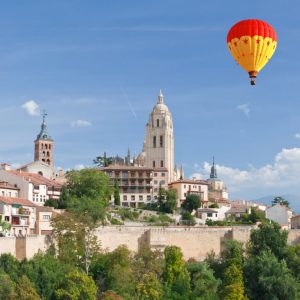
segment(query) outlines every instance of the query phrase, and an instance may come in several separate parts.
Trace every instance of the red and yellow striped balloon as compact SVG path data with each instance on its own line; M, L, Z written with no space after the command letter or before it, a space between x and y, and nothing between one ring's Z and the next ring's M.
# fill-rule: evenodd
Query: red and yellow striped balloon
M255 86L255 79L258 73L267 63L275 52L277 45L277 36L273 27L264 21L253 19L248 20L243 20L235 24L229 31L227 37L227 43L230 52L239 65L248 72L251 79L251 84Z

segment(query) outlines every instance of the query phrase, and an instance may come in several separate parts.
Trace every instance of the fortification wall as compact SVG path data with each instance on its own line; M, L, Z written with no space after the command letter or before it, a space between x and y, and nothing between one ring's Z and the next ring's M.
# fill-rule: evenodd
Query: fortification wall
M9 253L14 256L16 256L16 238L14 237L0 237L0 255L5 253Z
M223 241L227 239L235 239L245 244L249 239L251 230L251 226L237 227L164 227L140 226L106 226L96 229L96 235L101 244L102 249L112 251L121 245L126 245L132 251L137 252L140 247L147 246L153 249L159 249L163 250L166 246L175 245L181 248L185 259L194 258L202 261L209 252L214 251L217 256L222 250ZM46 251L52 243L50 236L40 235L34 235L21 238L5 237L0 237L0 254L5 253L9 253L21 260L25 258L31 258L39 251ZM294 245L300 242L300 230L289 230L288 243Z

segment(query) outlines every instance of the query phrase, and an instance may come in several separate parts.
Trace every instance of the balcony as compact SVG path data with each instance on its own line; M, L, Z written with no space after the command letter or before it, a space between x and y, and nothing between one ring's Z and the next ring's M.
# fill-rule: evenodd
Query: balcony
M13 207L12 210L12 216L29 216L30 214L30 210L28 209L22 208L24 207L18 207L20 208Z

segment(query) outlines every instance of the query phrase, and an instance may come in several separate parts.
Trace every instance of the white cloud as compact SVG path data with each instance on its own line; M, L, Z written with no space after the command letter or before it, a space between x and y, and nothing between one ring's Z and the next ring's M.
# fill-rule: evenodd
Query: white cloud
M39 116L40 114L39 106L34 100L30 100L26 102L22 105L23 110L24 108L28 114L32 116Z
M284 148L276 155L272 163L258 168L251 166L245 170L222 165L216 165L218 177L222 179L228 187L230 193L237 195L248 195L253 197L257 195L264 196L264 193L285 192L294 192L299 191L300 181L300 148L296 148L286 149ZM203 178L208 178L209 176L211 166L208 162L204 162L202 166L192 176Z
M300 133L296 133L295 136L296 139L300 139Z
M86 166L82 164L78 164L74 166L74 169L77 170L81 170L85 168L86 168Z
M245 117L249 117L250 112L250 108L249 104L240 104L242 105L238 105L237 108L239 110L245 114L247 116Z
M71 128L72 127L84 127L91 126L92 124L92 123L86 120L77 120L70 123Z

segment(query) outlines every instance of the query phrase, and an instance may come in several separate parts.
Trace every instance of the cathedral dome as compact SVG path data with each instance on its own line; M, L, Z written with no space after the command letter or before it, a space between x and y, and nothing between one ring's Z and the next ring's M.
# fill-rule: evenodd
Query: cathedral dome
M154 113L162 113L169 112L168 108L165 104L164 101L164 97L161 90L160 89L160 93L158 97L158 101L153 110Z

